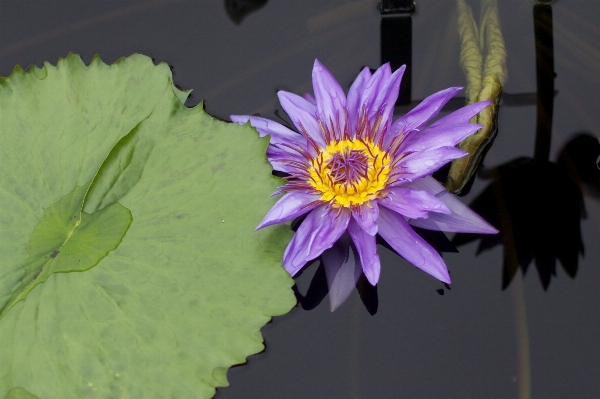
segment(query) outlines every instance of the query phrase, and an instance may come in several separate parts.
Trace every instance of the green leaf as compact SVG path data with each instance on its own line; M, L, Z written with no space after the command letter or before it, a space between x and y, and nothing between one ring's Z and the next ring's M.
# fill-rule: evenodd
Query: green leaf
M130 211L116 203L91 215L81 212L81 206L86 190L86 186L78 186L74 190L46 209L44 215L32 233L26 247L29 257L24 264L25 274L19 287L14 291L10 300L3 308L0 317L10 310L15 303L26 298L27 294L37 285L45 282L52 273L62 272L85 271L94 266L112 250L119 245L132 220Z
M479 31L471 10L465 0L457 0L458 18L458 27L461 43L460 64L467 78L467 102L471 103L475 102L481 88L483 62L483 58L479 38Z
M45 209L79 186L87 186L116 142L150 114L165 91L171 71L164 63L156 67L149 58L137 55L122 59L111 66L106 65L96 56L87 68L78 56L70 54L66 59L61 59L55 67L47 63L40 69L34 67L26 73L17 66L10 78L0 78L0 137L2 141L0 148L0 252L3 256L0 271L0 307L5 307L24 274L23 266L29 257L25 244L29 241L30 235L43 216Z
M220 122L204 112L201 105L190 110L183 105L187 94L173 87L169 68L163 64L155 66L148 57L135 55L108 66L96 58L87 68L77 56L71 55L56 64L24 72L17 68L11 76L0 80L0 137L2 141L0 164L0 305L6 309L0 320L0 398L18 385L44 398L209 398L218 386L227 386L226 369L263 349L260 329L272 316L287 313L295 303L291 279L281 266L282 251L292 234L288 226L253 231L274 202L270 195L281 182L273 176L265 155L267 139L259 140L253 128Z
M480 24L478 28L473 17L471 9L464 0L457 0L458 18L458 28L461 40L460 62L467 79L467 103L490 100L493 102L470 121L484 125L481 129L461 142L457 147L469 153L465 157L454 160L451 165L445 185L450 192L459 194L475 173L485 153L491 145L497 132L496 124L503 83L507 79L506 54L503 37L500 26L498 11L497 0L481 0Z
M460 64L467 78L467 103L477 102L483 87L483 80L495 76L500 81L500 85L504 85L507 75L505 46L499 20L497 2L496 0L481 0L481 13L479 27L475 21L471 9L465 0L457 0L458 20L458 29L461 41Z
M16 387L16 388L11 389L8 393L4 398L5 399L39 399L38 397L32 394L25 389L20 387Z
M494 78L499 82L500 86L503 86L507 78L506 53L503 36L500 25L497 0L482 0L481 5L481 20L480 25L482 29L482 37L485 41L484 47L487 51L483 68L483 78Z

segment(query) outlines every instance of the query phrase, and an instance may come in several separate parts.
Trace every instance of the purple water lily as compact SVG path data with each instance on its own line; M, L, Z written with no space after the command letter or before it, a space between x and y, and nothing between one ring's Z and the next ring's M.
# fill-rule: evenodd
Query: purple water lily
M399 254L415 266L445 283L451 282L447 267L438 252L419 236L409 225L441 231L496 234L497 230L463 204L430 175L445 164L467 154L454 146L482 126L467 122L491 102L487 101L468 105L426 126L428 122L460 88L454 87L432 94L407 114L392 122L394 108L405 66L393 73L387 63L372 74L368 68L363 69L350 88L347 96L330 72L316 59L312 74L315 98L310 95L303 97L284 91L277 92L282 105L298 132L262 117L231 115L232 121L242 124L249 122L262 136L271 135L267 155L274 169L288 173L287 182L276 194L285 193L267 214L257 229L288 221L307 214L284 253L283 262L285 269L293 276L310 261L322 255L328 283L332 310L341 304L351 292L362 271L372 285L377 285L380 274L380 260L377 253L376 238L377 233Z

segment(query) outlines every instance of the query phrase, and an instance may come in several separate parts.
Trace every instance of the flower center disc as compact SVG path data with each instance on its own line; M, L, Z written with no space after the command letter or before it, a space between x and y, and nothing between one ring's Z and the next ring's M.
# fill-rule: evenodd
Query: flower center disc
M360 205L370 200L377 198L380 190L384 188L387 181L389 156L373 143L356 140L343 140L330 144L312 160L312 167L309 171L311 176L310 184L318 191L322 193L320 200L331 202L334 207L350 207L354 205Z

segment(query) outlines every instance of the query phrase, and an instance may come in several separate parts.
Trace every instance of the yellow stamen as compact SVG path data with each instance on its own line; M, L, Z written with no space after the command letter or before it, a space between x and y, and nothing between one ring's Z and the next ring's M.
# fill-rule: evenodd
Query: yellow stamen
M322 194L320 200L332 203L333 207L349 207L362 204L379 197L381 190L385 187L388 180L390 156L369 140L353 140L345 139L338 141L333 141L312 160L309 170L311 178L308 182L313 188ZM338 159L350 160L354 163L345 164Z

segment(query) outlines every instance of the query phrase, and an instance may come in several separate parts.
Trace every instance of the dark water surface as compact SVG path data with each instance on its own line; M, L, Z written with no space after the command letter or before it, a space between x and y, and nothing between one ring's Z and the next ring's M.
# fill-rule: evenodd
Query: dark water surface
M524 279L520 270L507 288L501 291L503 259L502 245L476 256L477 243L460 246L460 254L444 254L454 282L450 290L380 246L382 273L378 289L379 305L377 315L370 316L356 292L335 313L331 313L326 299L312 312L294 308L290 314L277 318L263 329L267 350L228 372L231 387L218 390L218 398L525 398L530 385L532 398L600 398L600 245L600 198L585 195L587 218L580 223L585 252L574 280L559 266L545 291L532 263ZM0 0L0 76L9 75L16 64L26 67L47 60L54 63L70 51L81 54L87 62L98 52L106 63L138 51L173 66L175 83L185 89L194 88L190 106L204 98L207 111L217 116L259 113L270 118L278 107L276 91L282 88L299 94L311 90L311 68L315 57L325 64L344 86L350 83L362 66L378 67L380 60L380 17L375 1L271 0L236 24L227 15L224 2L183 0L148 1ZM597 137L600 132L600 2L593 0L556 1L553 5L555 67L556 75L551 160L555 161L561 148L578 132L586 131ZM455 1L420 0L413 21L412 99L420 99L445 87L466 85L459 64L459 42ZM533 1L500 0L499 10L507 51L508 79L504 91L511 94L536 92ZM517 158L533 156L536 124L536 106L531 104L501 107L498 136L484 163L489 168ZM531 183L538 195L533 211L542 210L549 229L564 211L557 199L553 178L535 179ZM478 179L464 201L471 203L491 181ZM305 293L316 266L311 267L298 280L299 290ZM554 235L559 243L568 239L569 231L559 229ZM477 16L479 1L469 0ZM239 0L234 5L253 3Z

